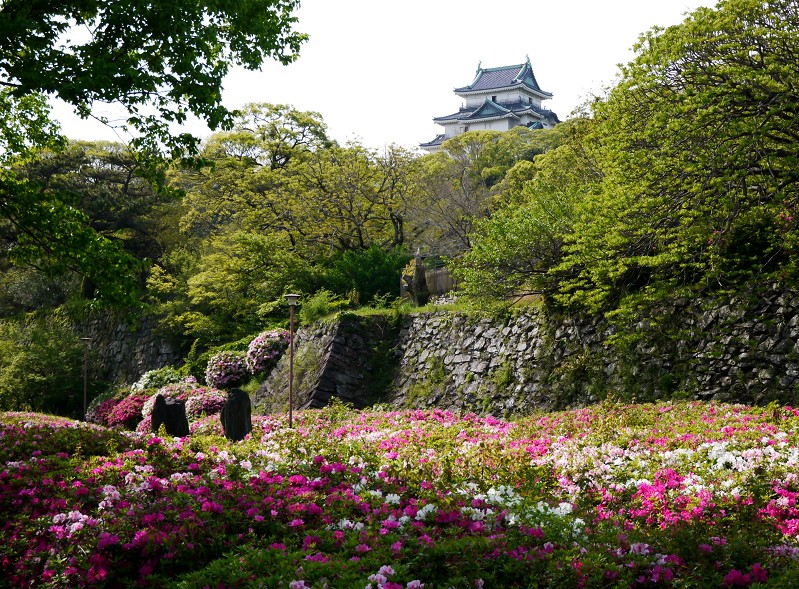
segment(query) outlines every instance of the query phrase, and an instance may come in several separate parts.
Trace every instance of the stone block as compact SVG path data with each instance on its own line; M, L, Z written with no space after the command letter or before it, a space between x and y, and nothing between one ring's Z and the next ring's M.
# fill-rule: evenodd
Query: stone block
M154 432L158 432L161 426L163 425L168 435L178 437L184 437L189 435L189 426L185 408L185 401L171 398L167 399L162 394L158 394L154 404L151 416L151 425Z
M225 437L233 441L241 441L252 430L251 415L251 402L248 394L241 389L235 388L228 393L228 398L224 406L220 415L224 431Z

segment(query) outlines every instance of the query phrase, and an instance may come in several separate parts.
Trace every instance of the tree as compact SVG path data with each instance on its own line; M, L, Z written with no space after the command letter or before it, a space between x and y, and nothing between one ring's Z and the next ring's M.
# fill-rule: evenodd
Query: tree
M476 221L474 230L470 235L471 248L451 264L460 280L462 290L477 299L509 299L531 294L554 294L563 278L555 269L562 263L564 242L574 230L578 206L590 191L596 189L603 177L592 158L585 141L593 126L592 119L576 118L560 124L555 129L540 132L548 141L550 149L536 156L533 161L521 160L507 171L497 191L497 197L502 203L490 217Z
M0 321L0 406L5 410L36 411L78 417L82 414L82 396L83 384L82 371L84 350L82 342L63 318L45 313L29 316L21 321ZM91 380L93 389L99 384L95 374Z
M201 153L202 158L210 165L198 168L177 168L171 176L172 184L186 192L185 204L187 208L181 223L183 230L198 236L207 236L229 230L233 224L239 230L282 233L294 243L297 237L292 219L293 212L290 205L289 168L294 161L307 159L311 153L332 145L326 134L326 126L318 113L297 110L289 105L247 104L239 114L231 131L216 133L209 138Z
M214 129L232 123L231 113L221 104L221 84L231 65L236 64L255 70L269 57L286 64L294 60L305 36L291 29L297 19L291 15L299 4L299 0L235 0L219 2L177 0L172 2L131 2L126 0L59 2L47 0L5 0L0 11L0 85L10 88L15 98L40 93L57 96L75 107L81 116L89 117L96 102L118 103L130 113L126 124L144 134L140 141L151 144L161 140L174 149L193 148L197 139L184 135L170 137L169 123L183 123L190 112L202 118Z
M439 152L419 158L413 176L414 208L410 223L413 227L415 245L440 255L457 255L469 249L475 221L487 217L497 204L496 197L498 187L508 170L520 161L532 161L535 155L547 149L548 132L518 127L506 132L492 131L474 131L461 134L446 141Z
M308 159L294 166L291 187L294 194L292 220L300 241L308 248L322 255L326 252L341 252L351 250L365 250L376 244L386 250L401 247L405 242L405 219L408 206L408 173L413 157L409 152L396 146L390 146L381 154L354 142L342 147L337 146L313 152Z
M169 124L184 122L189 112L201 117L213 128L230 126L233 116L221 103L221 82L233 63L255 70L269 56L287 64L295 59L305 36L292 30L297 0L236 0L228 2L132 2L116 0L100 3L89 0L54 2L39 0L7 0L0 5L0 123L0 230L13 263L34 266L51 275L71 271L85 275L94 286L93 302L99 305L136 306L141 264L118 245L89 228L88 218L76 208L74 193L46 190L37 181L18 176L9 164L21 165L35 150L64 144L52 122L42 95L54 95L70 103L83 118L90 117L97 103L117 103L127 111L126 125L139 135L131 142L139 154L150 156L150 167L162 165L158 157L163 146L174 155L195 150L198 140L186 134L171 136Z
M622 69L622 79L605 100L595 104L596 130L593 136L605 175L601 189L585 200L569 244L566 263L578 276L564 284L562 300L591 308L620 308L628 312L663 298L714 288L731 288L769 278L796 280L797 217L794 213L799 197L799 73L796 58L799 53L799 4L794 0L722 0L716 9L700 8L678 26L650 31L637 43L635 60Z
M141 156L122 144L103 141L87 142L69 142L65 148L54 150L41 150L32 158L16 168L18 177L38 186L43 199L49 194L58 193L74 196L74 206L89 218L89 227L102 236L122 244L125 250L139 258L157 258L163 253L156 234L156 211L177 199L173 190L156 188L165 181L156 175L162 170L153 170Z

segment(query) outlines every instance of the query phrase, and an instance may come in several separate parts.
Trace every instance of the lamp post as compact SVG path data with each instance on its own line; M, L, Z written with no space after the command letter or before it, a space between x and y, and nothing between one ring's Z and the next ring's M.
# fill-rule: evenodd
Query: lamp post
M84 344L83 367L83 420L86 421L87 409L87 400L88 378L88 354L89 344L92 338L86 337L81 338Z
M294 345L293 341L294 333L294 319L295 307L300 295L296 294L286 294L285 296L288 302L290 309L290 323L289 358L290 365L289 380L289 400L288 423L289 428L293 428L292 421L293 393L293 375L294 353Z

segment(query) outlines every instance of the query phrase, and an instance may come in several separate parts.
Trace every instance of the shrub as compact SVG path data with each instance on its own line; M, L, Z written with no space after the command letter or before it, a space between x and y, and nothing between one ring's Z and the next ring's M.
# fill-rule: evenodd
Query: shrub
M154 433L152 429L152 421L150 417L147 417L143 419L136 425L135 430L137 433L144 434L149 434Z
M356 290L361 301L370 301L376 296L398 294L401 274L402 269L411 257L399 249L386 251L378 245L373 245L367 249L355 251L345 251L334 260L328 274L328 282L333 290L342 293Z
M303 302L300 307L299 314L300 319L303 324L311 324L336 311L349 306L350 301L337 296L328 290L322 289Z
M186 401L190 395L198 386L197 380L192 377L186 377L183 381L166 385L160 388L147 399L142 408L142 417L147 418L151 416L156 397L160 394L167 398L172 398Z
M234 386L244 380L248 374L247 366L245 357L243 353L235 352L219 352L210 358L206 370L206 381L208 385L218 388L226 386Z
M135 384L130 388L133 390L140 390L154 388L160 388L168 384L180 382L184 379L177 370L170 366L166 366L158 369L151 370L143 374Z
M86 415L86 421L100 425L107 426L109 425L108 419L114 407L122 401L130 392L130 388L124 388L120 389L111 389L95 397L88 405Z
M191 375L199 379L205 378L205 374L210 358L219 352L228 351L232 351L245 353L250 342L257 336L253 333L233 342L229 342L203 350L200 340L196 340L192 345L181 370L182 374Z
M263 332L250 342L248 349L246 360L248 369L254 374L272 369L276 364L289 342L289 331L281 329L270 330Z
M129 429L134 429L141 418L143 406L152 393L152 389L147 389L143 390L132 390L130 394L124 398L111 409L107 420L109 426L120 426Z
M205 415L214 415L221 411L227 400L227 394L214 388L201 387L192 391L186 402L186 413L190 421L197 419Z

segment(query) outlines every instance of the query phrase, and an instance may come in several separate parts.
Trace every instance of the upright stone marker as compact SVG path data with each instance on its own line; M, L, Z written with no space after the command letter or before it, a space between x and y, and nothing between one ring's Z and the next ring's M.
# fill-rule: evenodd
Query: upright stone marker
M167 433L172 436L181 437L189 436L190 431L185 409L185 401L171 398L167 399L162 394L158 394L154 404L151 416L151 423L153 432L157 433L161 425L163 424Z
M251 402L248 394L241 389L235 388L228 393L228 399L223 408L220 416L224 431L225 437L233 441L241 441L252 430L251 415Z

